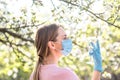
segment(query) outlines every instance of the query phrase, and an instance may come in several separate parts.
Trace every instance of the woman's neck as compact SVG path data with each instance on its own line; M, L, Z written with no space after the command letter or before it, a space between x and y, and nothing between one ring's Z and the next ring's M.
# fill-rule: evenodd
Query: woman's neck
M57 64L58 62L58 60L59 58L53 55L49 55L48 58L47 56L43 63L44 65L51 64Z

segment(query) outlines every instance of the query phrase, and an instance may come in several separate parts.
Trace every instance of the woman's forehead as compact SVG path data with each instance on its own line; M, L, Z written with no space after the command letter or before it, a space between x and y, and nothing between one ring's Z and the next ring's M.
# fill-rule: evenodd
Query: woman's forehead
M58 29L58 35L65 36L66 36L65 30L61 27Z

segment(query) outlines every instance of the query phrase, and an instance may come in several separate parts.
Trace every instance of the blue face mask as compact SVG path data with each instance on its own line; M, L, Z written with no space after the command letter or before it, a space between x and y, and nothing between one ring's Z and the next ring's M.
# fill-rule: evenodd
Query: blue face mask
M62 54L66 56L69 54L70 54L70 53L72 49L72 41L69 39L65 39L67 40L63 40L62 43Z

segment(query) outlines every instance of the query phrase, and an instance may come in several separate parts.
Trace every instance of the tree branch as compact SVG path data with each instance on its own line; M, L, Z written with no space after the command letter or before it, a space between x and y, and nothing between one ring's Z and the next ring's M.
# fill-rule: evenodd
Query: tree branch
M12 36L23 40L24 41L28 41L32 43L33 43L35 42L31 39L24 38L22 35L15 33L11 31L6 28L0 28L0 32L5 33L7 33Z
M32 25L27 25L27 24L17 27L16 26L11 28L6 28L9 29L16 29L20 28L33 27L37 27L45 23L46 21L47 23L47 20L39 24L32 24L34 25L30 24Z
M1 39L0 38L0 42L3 42L1 43L6 44L6 41L5 41Z
M24 45L20 44L16 44L11 42L7 39L6 41L1 39L0 38L0 42L1 42L6 45L8 44L6 43L10 43L7 45L12 48L14 53L15 53L19 60L21 61L21 59L19 55L18 56L18 52L22 54L24 56L25 56L30 59L33 60L33 58L28 56L23 52L19 49L19 45L20 47ZM14 45L14 46L13 47L13 45Z
M67 1L61 0L59 0L65 2L74 6L75 6L79 7L88 12L95 16L97 18L113 26L119 29L120 29L120 26L114 24L109 22L106 20L98 16L94 13L86 8L81 6Z

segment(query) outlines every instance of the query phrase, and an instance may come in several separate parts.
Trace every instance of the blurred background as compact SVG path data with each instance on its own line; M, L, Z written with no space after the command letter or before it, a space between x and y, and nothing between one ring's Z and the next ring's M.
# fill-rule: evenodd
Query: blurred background
M35 66L35 62L37 58L36 54L36 50L34 45L34 41L36 30L42 26L48 24L55 23L63 25L68 36L72 39L73 43L73 47L72 51L70 55L66 57L63 57L59 62L59 66L64 67L68 67L75 71L75 72L81 80L90 80L92 75L93 69L93 62L89 55L88 43L93 40L93 42L98 38L100 42L101 47L101 51L103 62L103 67L104 71L103 71L101 76L101 80L120 80L120 0L0 0L0 80L28 80L31 73Z

